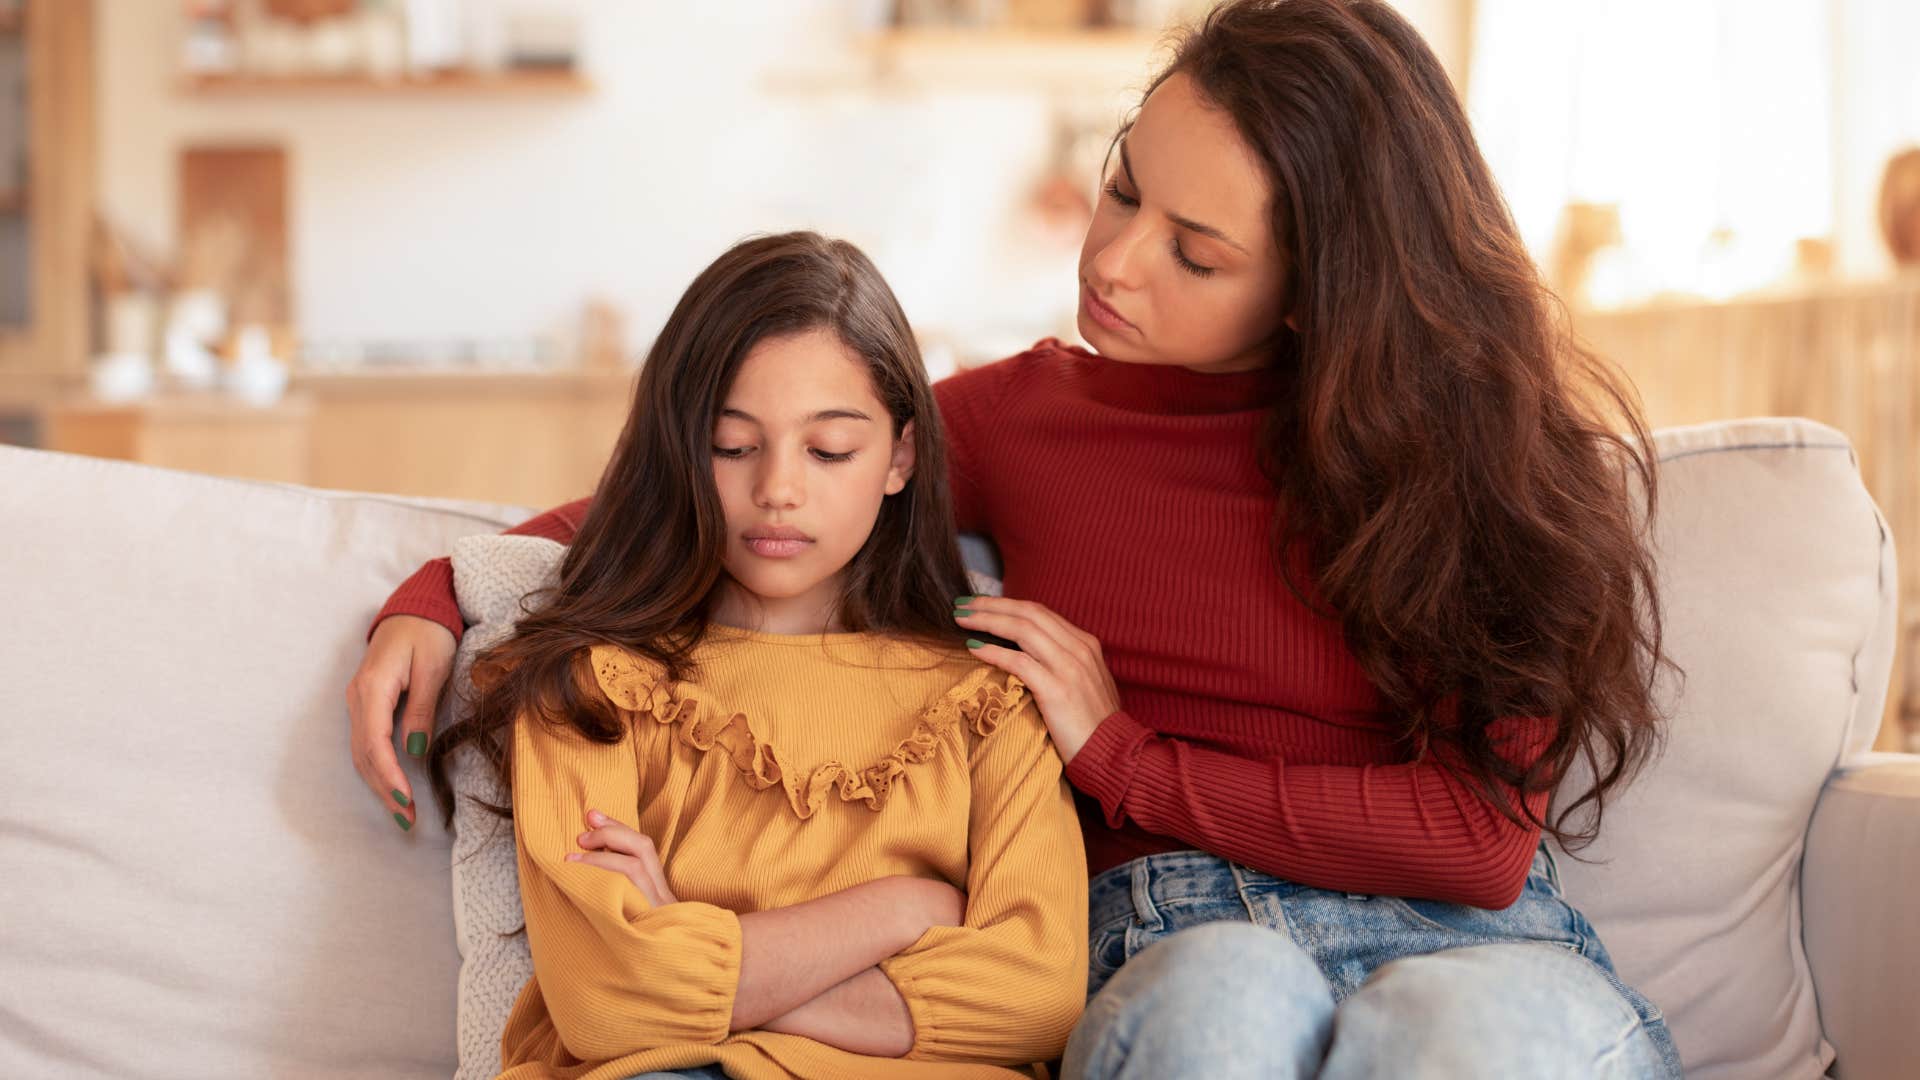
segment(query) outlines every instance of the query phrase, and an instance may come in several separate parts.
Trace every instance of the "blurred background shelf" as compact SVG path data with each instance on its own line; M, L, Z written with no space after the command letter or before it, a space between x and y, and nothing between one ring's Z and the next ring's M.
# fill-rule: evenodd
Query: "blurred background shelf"
M791 60L770 71L764 83L769 90L788 93L935 91L1033 92L1079 95L1143 89L1163 45L1163 35L1131 29L1027 30L928 27L882 30L855 37L844 52L807 61Z
M427 76L383 78L357 74L337 76L315 75L281 76L247 74L182 76L178 87L182 94L210 99L279 96L378 96L574 98L592 94L595 84L578 71L525 70L500 72L448 71Z

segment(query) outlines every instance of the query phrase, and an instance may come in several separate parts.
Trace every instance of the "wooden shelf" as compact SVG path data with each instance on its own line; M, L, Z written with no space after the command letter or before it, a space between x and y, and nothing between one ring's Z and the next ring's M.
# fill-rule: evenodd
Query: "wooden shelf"
M585 96L595 90L592 82L577 71L529 69L490 73L454 71L419 77L377 78L362 74L334 76L320 75L278 76L240 74L183 76L180 85L181 92L193 96L237 99L266 96L336 96L551 97L560 98Z
M768 77L771 89L792 92L904 89L920 90L1039 91L1056 94L1101 95L1141 89L1154 70L1166 43L1160 34L1135 30L1036 31L947 29L888 30L855 38L847 52L811 65L783 66Z

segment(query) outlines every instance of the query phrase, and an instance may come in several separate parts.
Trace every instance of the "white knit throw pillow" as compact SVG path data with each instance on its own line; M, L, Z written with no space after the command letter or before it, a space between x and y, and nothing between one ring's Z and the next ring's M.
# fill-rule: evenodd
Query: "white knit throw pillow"
M455 931L461 959L457 998L458 1080L485 1080L500 1072L500 1039L513 1004L534 971L525 933L513 934L524 925L517 875L516 848L512 823L474 804L469 794L496 805L507 804L508 795L476 752L464 747L453 755L449 772L455 796L452 878ZM522 613L521 602L530 592L553 584L566 547L538 536L482 535L457 540L452 557L456 590L463 618L470 624L457 651L450 689L463 702L471 694L470 671L474 656L509 636Z

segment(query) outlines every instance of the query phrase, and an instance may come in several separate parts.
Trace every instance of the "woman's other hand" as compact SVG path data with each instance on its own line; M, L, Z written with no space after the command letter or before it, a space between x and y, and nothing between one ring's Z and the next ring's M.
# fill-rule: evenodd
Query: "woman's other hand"
M449 677L457 647L453 634L433 620L407 615L395 615L379 621L359 667L347 686L346 696L350 714L350 742L354 765L365 783L387 807L401 828L410 830L417 816L412 785L399 765L394 747L394 713L403 691L408 699L400 727L410 755L420 760L425 757L439 698Z

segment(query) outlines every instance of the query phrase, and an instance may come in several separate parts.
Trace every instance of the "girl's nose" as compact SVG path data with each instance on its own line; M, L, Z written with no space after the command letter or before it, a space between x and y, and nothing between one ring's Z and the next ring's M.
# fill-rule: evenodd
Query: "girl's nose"
M770 452L762 456L764 466L760 473L756 487L756 504L765 509L792 509L803 505L805 500L804 465L796 454Z

